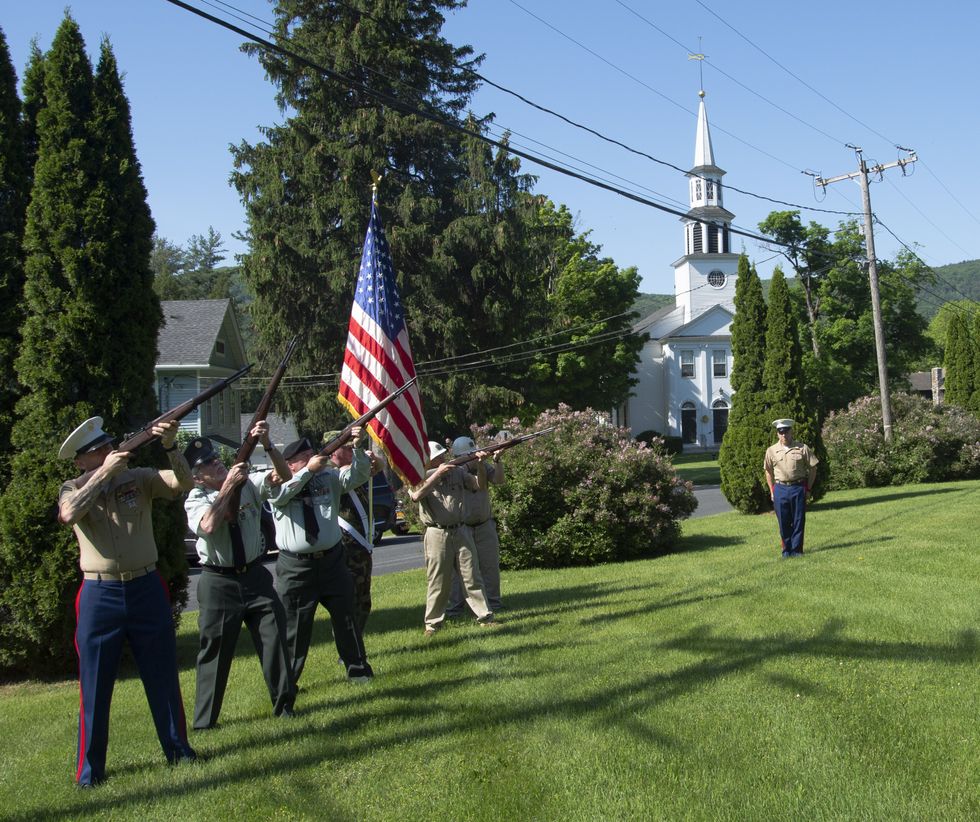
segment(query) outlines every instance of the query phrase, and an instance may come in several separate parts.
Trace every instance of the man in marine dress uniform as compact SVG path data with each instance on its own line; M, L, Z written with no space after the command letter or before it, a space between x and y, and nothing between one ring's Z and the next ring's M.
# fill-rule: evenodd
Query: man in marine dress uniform
M103 431L103 418L94 416L75 429L62 444L59 457L72 460L82 472L94 471L86 482L71 479L62 485L59 496L59 522L72 525L80 547L80 563L83 579L76 598L76 648L79 660L80 706L76 783L83 788L99 784L105 777L111 697L124 641L128 641L136 661L164 756L172 764L197 758L188 741L177 669L175 637L168 586L156 568L158 556L152 528L152 498L174 499L192 486L188 465L174 445L178 422L152 427L167 454L172 470L127 467L133 452L112 451L112 438Z
M464 492L486 488L486 471L482 461L478 462L477 474L471 474L465 467L449 465L445 460L446 448L433 441L429 441L429 468L425 481L409 491L412 501L419 502L421 519L426 528L423 539L427 573L427 599L424 619L426 636L431 637L442 627L455 571L459 570L466 593L467 602L480 624L493 624L494 615L487 605L471 531L464 521Z
M354 591L352 579L346 563L337 516L341 494L365 483L370 473L370 461L359 443L364 428L357 426L352 429L351 439L354 444L350 465L338 470L330 469L330 457L317 454L307 437L286 445L284 455L293 474L272 500L278 548L277 576L287 618L287 639L292 656L294 677L297 682L302 674L312 637L313 624L318 603L329 611L337 651L351 681L367 683L374 675L367 659L362 637L354 617Z
M210 440L200 436L184 450L196 484L185 503L189 527L198 535L197 548L202 568L198 586L200 647L197 659L197 689L193 728L202 731L216 726L242 622L251 632L276 716L292 716L296 692L285 635L285 615L270 573L261 562L264 550L260 526L262 501L272 495L277 484L291 477L287 463L269 440L267 421L259 421L250 433L259 439L276 470L250 475L247 462L237 463L229 470L222 464Z
M764 471L777 518L781 540L783 558L803 556L806 499L816 479L818 459L807 446L794 440L792 432L795 422L790 419L778 419L773 422L779 440L767 449L764 459Z

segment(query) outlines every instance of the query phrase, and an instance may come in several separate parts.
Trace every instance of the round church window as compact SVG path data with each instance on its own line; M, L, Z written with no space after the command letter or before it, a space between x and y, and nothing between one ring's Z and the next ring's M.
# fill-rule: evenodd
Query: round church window
M727 277L725 273L719 270L712 270L707 276L707 280L710 285L715 288L721 288L725 286L727 281Z

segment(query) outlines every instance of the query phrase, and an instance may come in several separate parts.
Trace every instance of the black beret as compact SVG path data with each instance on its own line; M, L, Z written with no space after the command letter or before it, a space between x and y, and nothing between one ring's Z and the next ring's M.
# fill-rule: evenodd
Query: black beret
M287 460L293 459L298 454L307 450L314 450L309 438L303 437L286 445L283 451L283 457Z

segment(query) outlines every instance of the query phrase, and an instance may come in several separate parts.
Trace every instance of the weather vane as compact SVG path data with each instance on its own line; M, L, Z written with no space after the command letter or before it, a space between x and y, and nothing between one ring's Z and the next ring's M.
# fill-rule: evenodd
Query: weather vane
M699 52L694 54L688 53L688 60L697 60L699 64L699 85L700 83L699 97L704 97L705 93L703 87L703 61L707 58L705 54L700 52L702 39L700 35L698 38L699 42Z

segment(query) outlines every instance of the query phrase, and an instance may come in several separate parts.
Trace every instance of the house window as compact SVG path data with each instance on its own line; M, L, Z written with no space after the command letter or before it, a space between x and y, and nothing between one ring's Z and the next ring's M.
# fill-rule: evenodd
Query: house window
M695 367L694 352L690 350L680 351L681 372L681 376L685 378L695 378Z
M722 443L724 435L727 430L728 423L729 409L727 403L723 400L717 400L712 404L713 418L713 439L715 444Z
M683 443L688 444L695 444L697 441L697 415L696 408L693 402L687 401L681 405L681 434Z
M215 345L215 349L217 354L222 355L225 353L225 344L223 340L217 339Z
M713 353L713 377L727 377L727 352L724 350L715 350Z

